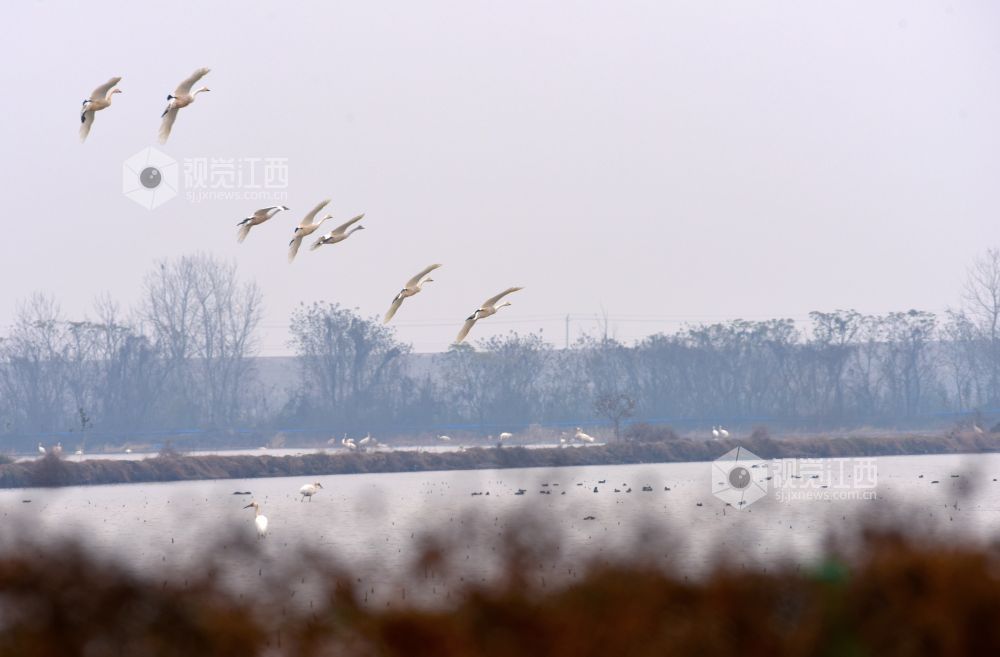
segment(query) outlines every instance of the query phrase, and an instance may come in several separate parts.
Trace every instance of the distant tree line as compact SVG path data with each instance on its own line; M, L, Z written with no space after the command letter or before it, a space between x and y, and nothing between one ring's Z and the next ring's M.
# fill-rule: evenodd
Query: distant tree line
M739 320L688 327L628 344L603 336L585 336L568 349L556 350L538 334L509 334L455 347L417 363L410 347L397 340L392 329L332 302L300 306L290 317L290 347L297 356L297 384L279 392L257 372L257 339L262 313L262 295L254 283L240 280L234 265L200 254L157 263L143 280L141 300L127 312L107 297L98 298L90 318L67 319L52 298L37 294L24 301L0 341L0 446L23 445L29 438L70 431L86 435L129 437L196 430L220 435L244 430L269 435L281 430L335 433L360 431L410 433L450 427L495 432L538 424L569 424L600 417L617 432L628 419L677 423L758 422L828 428L862 425L917 426L940 415L1000 408L1000 251L991 248L970 266L960 306L941 315L915 310L870 316L851 310L811 313L807 327L785 318L762 321Z

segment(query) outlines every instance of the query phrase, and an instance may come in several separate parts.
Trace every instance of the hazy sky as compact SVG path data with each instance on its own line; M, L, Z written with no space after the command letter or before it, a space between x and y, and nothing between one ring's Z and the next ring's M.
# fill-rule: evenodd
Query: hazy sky
M422 352L445 349L465 318L483 299L513 284L526 286L499 315L477 324L472 339L510 330L543 330L550 341L563 343L563 314L578 314L572 333L596 327L593 317L606 310L614 335L627 340L687 323L731 318L804 317L809 311L851 307L871 313L917 307L937 311L956 303L968 261L1000 238L1000 2L649 1L621 2L220 3L175 1L163 6L137 2L4 2L2 160L6 212L0 293L0 326L10 324L17 302L38 289L55 295L67 314L81 316L102 291L130 305L153 261L202 250L233 260L262 286L267 310L262 353L284 353L288 314L298 303L324 299L380 315L406 279L432 261L445 264L422 294L406 302L397 316L398 335ZM175 158L288 158L288 213L256 229L238 246L234 225L260 203L174 199L151 213L122 195L122 161L154 142L166 94L200 65L213 69L204 82L213 90L181 113L164 151ZM365 232L287 264L285 254L292 227L310 207L326 196L337 219L366 211ZM114 74L124 77L112 108L99 113L86 145L77 139L79 102Z

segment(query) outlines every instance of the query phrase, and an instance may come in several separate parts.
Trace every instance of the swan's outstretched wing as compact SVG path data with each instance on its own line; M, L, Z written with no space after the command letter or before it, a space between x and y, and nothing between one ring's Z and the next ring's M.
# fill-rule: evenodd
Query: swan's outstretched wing
M79 133L81 142L84 142L87 137L88 136L95 117L95 111L86 111L81 114L81 124Z
M111 78L109 81L95 89L90 96L90 100L94 101L99 100L104 100L111 88L118 84L122 78L120 76Z
M291 263L295 259L303 238L301 235L297 235L289 242L288 262Z
M512 287L486 300L482 305L482 307L488 307L493 305L502 298L507 295L512 293L523 289L523 287Z
M319 204L303 217L299 224L300 228L314 224L315 216L330 202L330 199L325 199L319 203Z
M430 272L442 266L441 264L432 264L408 280L404 287L411 288L417 286Z
M178 109L170 107L166 110L163 115L158 137L161 144L165 143L169 137L178 113Z
M249 233L252 226L250 222L240 224L238 232L238 242L241 243L245 240Z
M178 85L173 95L178 96L187 95L195 83L211 71L209 68L199 68L190 76Z
M467 319L455 340L455 344L461 343L466 337L477 320L471 318Z
M403 302L404 298L401 294L396 296L387 312L383 320L383 324L387 324L391 320L398 310Z
M331 231L331 235L339 235L344 234L349 227L360 220L365 216L363 212L362 214L356 216L346 222L335 228Z

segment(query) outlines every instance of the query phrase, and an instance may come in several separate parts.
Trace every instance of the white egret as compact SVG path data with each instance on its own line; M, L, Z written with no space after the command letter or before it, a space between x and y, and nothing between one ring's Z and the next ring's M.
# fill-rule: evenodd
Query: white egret
M80 119L81 125L79 133L81 143L85 141L89 133L95 117L95 112L105 109L111 105L113 95L122 91L115 87L122 78L120 76L111 78L108 82L100 86L93 91L89 98L83 101L82 106Z
M327 214L318 221L314 221L316 216L330 201L330 199L326 199L321 202L302 218L298 226L294 229L293 238L289 243L288 260L290 264L295 258L299 249L303 239L314 232L327 220L331 219L333 215Z
M38 445L37 449L38 451L41 455L45 455L47 452L44 446L39 442Z
M280 212L290 210L286 205L269 207L256 210L253 214L247 217L237 224L239 228L238 235L238 242L242 243L248 235L252 227L259 225L269 220Z
M319 490L323 488L322 484L319 481L302 486L299 490L299 494L301 495L300 501L305 498L309 498L310 502L313 496L318 493Z
M356 231L364 229L364 226L357 226L349 228L355 223L361 220L366 215L362 214L356 216L327 233L323 235L311 245L310 250L315 250L324 245L331 244L335 244L345 240Z
M161 116L162 121L159 133L159 142L162 144L166 142L170 134L179 110L192 104L199 93L210 91L208 87L202 87L191 94L191 89L195 83L211 71L207 68L199 68L190 76L179 84L173 93L167 96L168 103Z
M458 344L464 340L477 320L496 314L500 308L511 305L511 302L505 302L499 305L496 305L499 300L505 296L512 293L523 289L523 287L512 287L488 299L467 318L464 325L455 339L455 343Z
M258 503L254 501L244 507L244 509L251 508L255 508L255 524L258 536L258 538L262 538L266 535L268 524L268 518L262 514Z
M433 279L429 277L430 272L442 266L441 264L432 264L408 280L400 292L396 295L384 317L383 323L388 323L396 313L403 302L407 298L415 295L420 292L424 283L433 282Z
M586 443L593 443L597 440L594 437L587 434L579 427L577 427L574 436L576 439Z

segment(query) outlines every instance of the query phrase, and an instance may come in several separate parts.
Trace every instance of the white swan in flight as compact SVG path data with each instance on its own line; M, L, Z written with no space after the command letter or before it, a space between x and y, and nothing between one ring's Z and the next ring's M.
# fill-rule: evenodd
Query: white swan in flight
M192 104L199 93L210 91L208 87L203 86L192 93L191 89L199 80L211 71L207 68L199 68L190 76L179 84L173 93L167 96L168 103L161 116L162 121L159 133L159 140L161 144L165 143L170 135L171 130L179 110Z
M288 206L275 206L259 209L251 215L247 217L237 224L239 228L238 235L238 242L242 243L246 238L252 227L259 225L269 220L280 212L289 210Z
M299 501L308 497L311 503L312 497L320 491L323 487L319 481L302 486L299 490L299 494L302 496Z
M512 287L488 299L467 318L462 328L455 339L456 344L461 343L466 337L475 323L480 319L494 315L500 308L511 305L510 301L496 305L499 300L505 296L512 293L523 289L523 287Z
M314 250L326 244L333 244L341 242L345 240L356 231L364 229L364 226L357 226L347 230L354 224L362 219L366 215L362 214L356 216L327 233L323 235L311 245L310 250Z
M442 266L441 264L432 264L408 280L402 289L396 296L393 301L384 318L383 323L386 324L392 319L405 299L415 295L420 292L424 283L434 281L429 276L430 272Z
M96 88L91 94L89 98L83 101L80 118L81 122L80 132L79 134L81 143L85 141L89 133L95 117L95 112L105 109L111 105L113 95L122 91L115 86L123 79L119 76L112 78L106 83Z
M258 538L262 538L266 535L268 524L268 518L262 514L258 503L254 501L244 507L244 509L251 508L255 508L255 524L258 536Z
M587 434L579 427L577 427L574 436L576 439L586 443L593 443L597 440L594 437Z
M293 238L289 243L288 263L290 263L295 259L303 239L314 232L327 220L332 218L332 215L327 214L318 221L314 221L316 216L330 201L330 199L325 199L303 217L299 224L294 230Z

